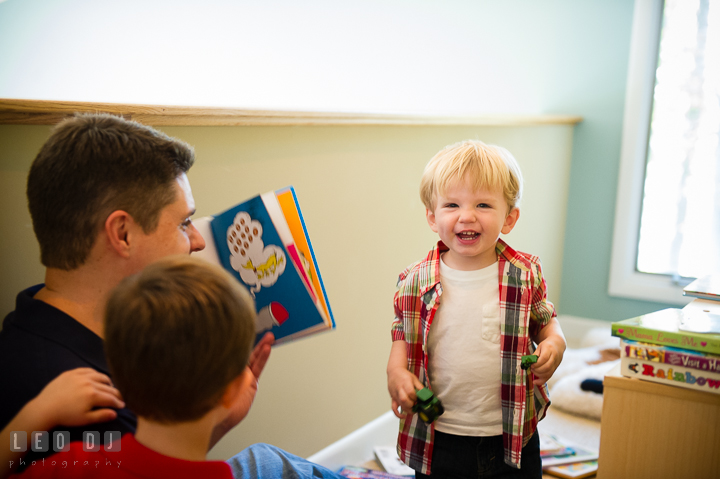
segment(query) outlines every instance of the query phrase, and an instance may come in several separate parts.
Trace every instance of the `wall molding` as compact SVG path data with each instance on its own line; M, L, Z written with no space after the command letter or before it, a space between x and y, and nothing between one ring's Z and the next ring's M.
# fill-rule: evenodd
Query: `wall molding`
M91 113L104 112L122 116L151 126L244 126L339 125L458 126L531 126L561 124L574 125L582 121L582 117L569 115L450 115L394 114L339 112L313 112L235 109L231 108L145 105L59 101L11 99L0 99L0 124L39 125L53 125L76 112Z

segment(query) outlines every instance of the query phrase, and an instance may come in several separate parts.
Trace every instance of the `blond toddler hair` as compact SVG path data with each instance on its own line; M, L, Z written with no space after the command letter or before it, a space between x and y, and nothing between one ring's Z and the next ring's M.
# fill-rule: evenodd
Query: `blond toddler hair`
M469 181L474 189L501 190L508 206L508 211L518 207L522 196L523 180L520 168L516 160L510 152L504 148L494 145L488 145L478 140L466 140L446 147L436 154L426 165L421 181L420 190L421 199L428 210L433 211L435 207L438 194L444 194L450 186L460 181Z

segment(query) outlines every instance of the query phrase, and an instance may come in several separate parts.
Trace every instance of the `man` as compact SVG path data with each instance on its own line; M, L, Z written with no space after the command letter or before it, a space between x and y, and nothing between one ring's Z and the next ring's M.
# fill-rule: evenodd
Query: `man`
M40 246L42 263L46 268L45 283L25 290L18 295L15 310L4 319L0 340L0 430L48 383L62 372L80 367L90 367L109 375L104 353L103 314L108 295L121 280L164 256L201 251L205 246L204 240L190 220L196 208L186 173L194 162L194 152L189 145L146 126L108 115L78 115L58 124L32 164L28 178L27 195L34 230ZM115 420L82 428L61 428L71 432L71 440L81 440L83 429L104 432L135 432L136 416L127 409L122 409ZM287 454L271 447L262 447L248 456L237 456L232 464L236 470L254 461L263 462L263 468L250 473L278 474L271 466ZM269 333L258 343L251 356L249 367L257 381L269 356L273 338ZM232 415L213 432L210 448L241 419ZM248 388L248 393L254 396L255 388Z

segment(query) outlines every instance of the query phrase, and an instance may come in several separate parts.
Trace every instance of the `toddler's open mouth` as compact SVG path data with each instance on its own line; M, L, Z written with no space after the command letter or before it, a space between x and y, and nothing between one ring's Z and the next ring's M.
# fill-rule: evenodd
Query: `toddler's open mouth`
M459 239L468 241L471 240L476 239L480 234L476 232L470 231L465 231L461 232L456 235Z

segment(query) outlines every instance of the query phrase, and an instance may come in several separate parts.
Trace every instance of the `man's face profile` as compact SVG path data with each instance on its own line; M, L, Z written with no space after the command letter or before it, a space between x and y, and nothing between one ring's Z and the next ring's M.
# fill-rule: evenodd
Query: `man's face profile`
M140 256L140 269L163 257L178 254L187 254L204 249L205 241L192 223L191 217L195 212L195 203L186 174L184 173L177 177L173 186L176 200L161 210L158 226L152 233L142 235L141 244L138 249Z

